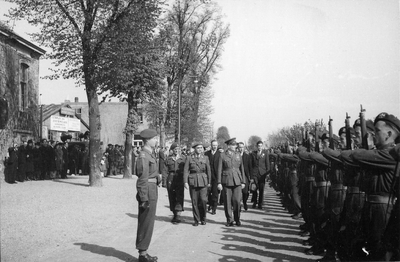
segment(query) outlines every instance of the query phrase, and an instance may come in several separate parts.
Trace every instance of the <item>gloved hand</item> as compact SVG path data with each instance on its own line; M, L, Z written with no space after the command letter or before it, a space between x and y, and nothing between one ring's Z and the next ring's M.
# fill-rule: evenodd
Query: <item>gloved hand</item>
M185 190L186 188L188 191L189 187L188 183L184 183Z
M222 184L218 184L217 188L218 190L222 190L223 189Z
M143 210L143 211L147 209L149 206L149 201L144 201L139 204L139 208Z

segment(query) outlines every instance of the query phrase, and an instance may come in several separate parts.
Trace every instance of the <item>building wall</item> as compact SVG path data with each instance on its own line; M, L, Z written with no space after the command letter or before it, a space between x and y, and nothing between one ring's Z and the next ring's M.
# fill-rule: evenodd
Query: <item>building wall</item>
M38 103L39 93L38 89L39 83L39 60L40 54L31 50L13 39L0 34L0 98L5 99L8 109L5 115L7 120L5 125L0 129L0 179L4 180L3 164L8 152L8 148L14 144L20 144L22 140L34 139L38 137L39 131L39 112ZM21 96L20 89L20 84L22 75L20 67L22 63L28 65L26 82L27 86L26 107L22 109L20 106L20 100Z
M103 143L103 150L109 144L116 144L123 145L125 142L125 138L124 131L126 124L128 112L128 104L125 102L104 102L99 105L100 112L101 130L101 140ZM82 114L81 116L84 121L89 124L88 103L84 102L71 102L67 104L76 109L81 108L82 110ZM148 126L146 119L143 119L143 123L139 125L135 133L138 135L142 130L147 128Z

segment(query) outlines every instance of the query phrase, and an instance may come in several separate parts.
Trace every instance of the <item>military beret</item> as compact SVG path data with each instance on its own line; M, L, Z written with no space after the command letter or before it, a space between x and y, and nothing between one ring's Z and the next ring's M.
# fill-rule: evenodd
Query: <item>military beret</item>
M329 136L325 133L324 132L322 136L320 136L318 137L322 140L329 139Z
M388 122L395 126L398 130L399 132L400 130L400 120L396 117L394 115L383 112L384 113L380 113L375 119L374 124L375 126L377 122L380 121Z
M358 117L358 119L356 119L353 125L353 128L356 128L357 126L361 126L361 121Z
M157 136L157 131L153 129L146 129L142 131L141 130L140 136L144 139L150 139L156 136Z
M232 139L228 139L226 142L225 140L225 144L230 145L235 145L236 143L236 138L230 138Z
M345 133L346 135L346 127L343 127L339 129L339 136L341 136L341 134ZM355 136L355 132L354 128L350 127L349 130L350 128L350 134L354 136Z
M203 143L199 142L195 143L194 144L192 147L193 148L197 148L195 147L202 146L203 148Z
M170 150L174 150L177 146L178 148L178 143L174 142L176 143L174 143L171 145Z
M372 120L367 120L366 123L367 131L370 131L375 132L375 129L374 124Z

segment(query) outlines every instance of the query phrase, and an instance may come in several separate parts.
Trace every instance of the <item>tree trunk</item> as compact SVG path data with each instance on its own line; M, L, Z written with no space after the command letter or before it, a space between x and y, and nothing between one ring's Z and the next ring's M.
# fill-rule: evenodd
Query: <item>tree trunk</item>
M85 77L86 91L88 100L89 108L89 124L90 128L89 145L89 165L90 169L89 176L89 185L93 187L102 187L102 180L100 170L100 162L102 157L102 153L100 147L100 136L101 128L99 107L97 94L93 86L92 82L88 78L90 77Z
M124 173L123 178L126 179L131 179L132 177L132 137L134 133L134 129L136 124L134 111L137 107L137 103L135 99L134 93L135 92L131 91L128 94L127 102L128 104L128 113L125 131L126 135L125 145L124 158Z
M124 171L123 178L126 179L132 179L132 132L126 132L125 148L124 157Z
M166 140L165 127L164 121L162 121L164 120L160 121L160 145L161 147L165 147Z

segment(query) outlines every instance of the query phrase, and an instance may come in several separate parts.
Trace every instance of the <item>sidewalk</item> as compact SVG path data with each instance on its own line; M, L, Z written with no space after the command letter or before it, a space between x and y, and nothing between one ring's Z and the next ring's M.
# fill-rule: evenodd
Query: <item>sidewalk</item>
M102 179L104 186L100 188L86 188L87 177L76 177L56 182L50 181L38 181L21 183L16 185L1 184L1 231L1 261L115 261L125 261L133 257L135 262L138 256L135 246L137 223L137 204L135 200L136 188L135 190L136 179L124 180L119 176ZM195 227L191 225L193 221L189 193L185 190L185 210L183 214L184 222L178 225L170 224L172 215L168 208L167 192L165 188L159 188L159 197L155 229L149 253L158 257L160 261L172 262L255 261L312 261L320 257L304 255L301 243L305 238L298 236L298 226L303 222L293 220L283 208L275 192L270 188L266 188L265 205L263 210L249 208L247 212L241 214L242 226L229 228L224 226L225 222L223 207L219 206L216 215L208 214L207 225ZM36 220L53 222L40 224ZM45 201L49 197L49 204Z

